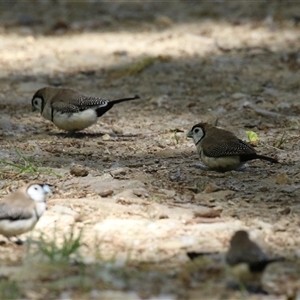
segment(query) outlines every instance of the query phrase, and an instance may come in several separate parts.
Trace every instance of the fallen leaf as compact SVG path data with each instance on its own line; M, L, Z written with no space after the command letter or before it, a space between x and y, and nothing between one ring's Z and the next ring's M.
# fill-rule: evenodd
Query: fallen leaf
M255 132L251 131L246 131L247 136L249 141L252 146L257 146L259 142L259 138L257 134Z

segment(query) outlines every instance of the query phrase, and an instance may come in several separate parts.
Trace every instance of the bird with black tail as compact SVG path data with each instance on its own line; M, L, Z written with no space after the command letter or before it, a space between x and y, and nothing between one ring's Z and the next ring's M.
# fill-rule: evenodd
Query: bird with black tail
M60 129L70 132L74 132L82 130L92 125L97 122L98 117L100 117L112 108L116 104L127 101L135 100L141 98L137 95L133 97L125 98L109 101L103 98L90 96L84 94L74 89L67 88L45 87L38 90L34 95L31 101L32 111L39 111L44 118L50 121Z
M213 170L222 172L240 169L247 162L256 159L266 160L272 163L279 163L276 159L268 156L257 154L254 148L249 144L241 140L231 132L223 129L218 128L207 123L200 123L193 126L193 128L188 132L187 137L192 138L196 146L200 158L204 165L203 168L209 170Z
M263 292L261 288L261 282L262 276L267 266L272 263L279 262L285 259L281 257L275 258L271 258L254 242L249 238L248 232L243 230L239 230L234 233L230 241L230 245L225 257L225 259L229 273L233 279L233 286L238 287L241 285L251 292Z

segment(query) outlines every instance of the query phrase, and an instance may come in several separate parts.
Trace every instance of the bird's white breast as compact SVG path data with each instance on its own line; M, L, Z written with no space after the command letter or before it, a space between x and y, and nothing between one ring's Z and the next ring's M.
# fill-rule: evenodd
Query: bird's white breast
M35 207L36 213L38 217L41 217L42 213L43 214L46 209L46 203L44 202L36 202Z
M44 202L37 202L35 205L35 212L33 209L31 217L27 219L13 220L4 219L0 221L0 234L1 234L7 237L15 236L29 231L33 229L38 220L37 216L39 217L42 215L46 208L46 203Z
M5 219L0 221L0 234L1 234L7 237L16 236L31 230L35 225L37 223L37 219L35 215L33 215L30 219L20 220L11 221L9 220L5 220Z
M57 112L54 113L53 119L53 123L60 129L67 131L78 131L86 128L94 124L97 120L97 115L94 109L88 109L81 112L69 114Z

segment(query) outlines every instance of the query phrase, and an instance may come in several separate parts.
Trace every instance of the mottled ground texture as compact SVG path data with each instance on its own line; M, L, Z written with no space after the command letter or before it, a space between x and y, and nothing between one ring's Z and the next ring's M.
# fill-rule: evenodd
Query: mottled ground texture
M133 2L93 2L37 1L0 1L0 156L0 198L29 181L37 179L52 185L53 194L48 201L48 208L32 233L21 237L28 242L19 247L1 237L0 299L280 299L299 299L300 222L299 121L300 61L300 5L295 1L223 1ZM76 88L85 93L111 99L139 95L142 99L117 105L91 127L74 136L68 136L38 114L31 112L31 98L36 90L47 85ZM273 165L264 161L252 161L243 172L218 173L197 168L199 161L192 141L186 138L187 131L199 121L207 121L232 131L242 139L247 140L246 131L254 131L261 138L256 149L260 153L279 158L280 164ZM263 283L266 295L229 290L226 286L227 279L220 254L217 258L204 257L191 263L186 256L186 251L225 252L232 233L239 229L248 229L252 238L271 256L286 256L288 261L283 264L274 264L267 269Z

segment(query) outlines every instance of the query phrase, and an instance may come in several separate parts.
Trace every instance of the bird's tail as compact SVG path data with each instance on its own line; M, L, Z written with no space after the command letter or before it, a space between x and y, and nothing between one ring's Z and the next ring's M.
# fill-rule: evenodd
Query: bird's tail
M96 109L97 115L98 118L108 111L114 106L114 104L122 102L127 101L138 99L141 98L137 95L133 96L135 97L125 98L123 98L110 101L109 100L105 106L102 106Z
M193 260L199 257L208 256L219 254L219 252L196 252L190 251L192 252L188 252L186 253L190 260Z
M137 95L133 96L135 97L123 98L109 101L110 103L114 105L114 104L127 101L138 99L139 99L141 98Z
M277 159L273 158L263 155L258 155L257 153L256 158L268 161L272 163L279 163Z
M267 259L260 261L259 261L252 263L249 265L251 273L252 272L262 272L266 267L268 265L272 263L278 262L282 262L286 260L285 259L284 257L280 257L276 258L273 258Z
M276 262L281 262L286 260L285 257L279 257L275 258L271 258L270 261L271 263Z

